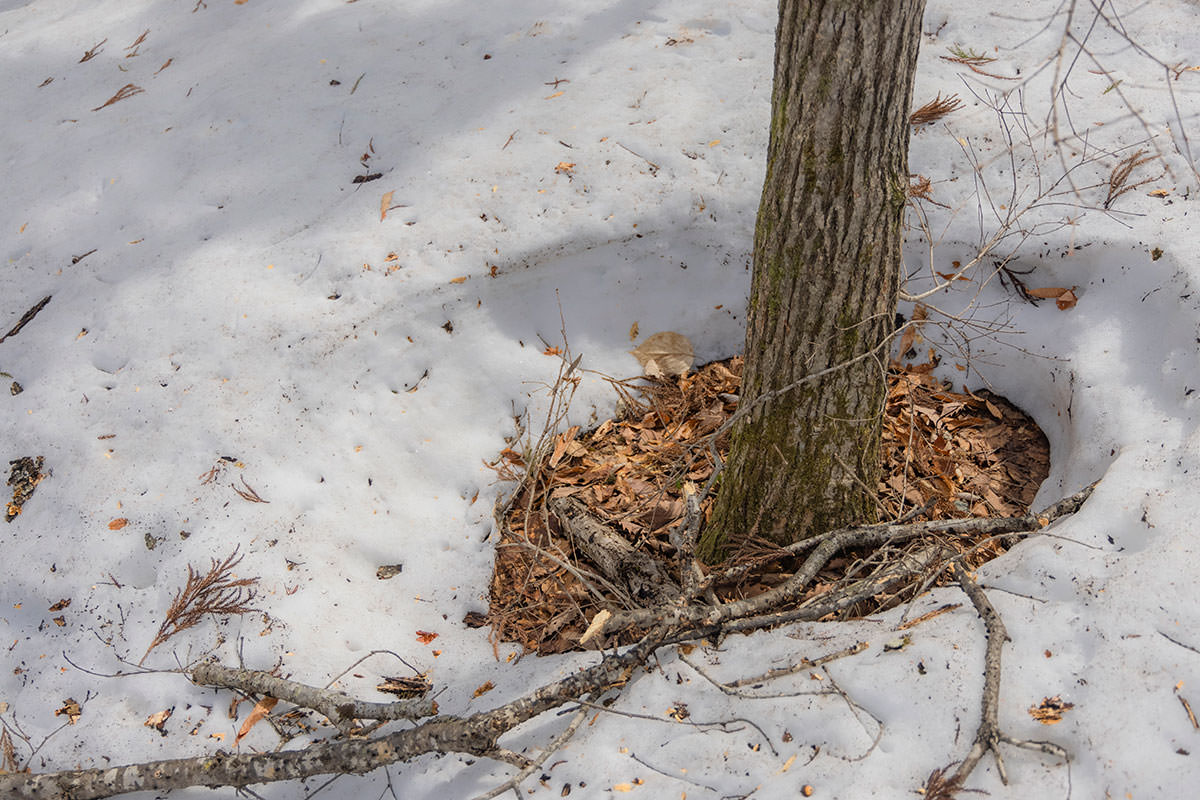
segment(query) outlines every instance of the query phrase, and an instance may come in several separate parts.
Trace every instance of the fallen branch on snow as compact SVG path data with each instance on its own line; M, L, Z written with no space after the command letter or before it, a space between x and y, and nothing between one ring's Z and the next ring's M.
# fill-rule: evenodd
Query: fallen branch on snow
M37 774L23 773L0 775L0 795L15 800L92 800L137 791L162 791L200 785L237 787L340 773L362 774L429 753L465 753L514 764L526 775L537 762L506 750L497 741L505 734L538 715L589 695L596 697L621 685L662 646L801 620L818 620L944 567L955 552L935 536L969 531L1003 535L1038 531L1060 517L1076 512L1091 493L1094 484L1036 514L1013 518L953 520L847 528L820 536L799 571L779 587L752 598L719 605L657 607L614 615L604 629L617 631L635 625L650 632L624 652L605 655L599 663L494 709L464 717L436 717L411 728L373 738L317 743L300 750L253 754L224 753L116 767ZM281 697L321 712L340 727L354 719L406 718L399 703L358 703L343 695L281 679L262 672L229 669L208 661L192 670L193 681ZM869 575L791 607L830 558L851 545L889 544L929 536L931 541ZM989 662L996 661L995 675L985 688L984 719L971 754L950 780L964 779L983 754L1000 741L1061 756L1055 745L1011 740L994 726L999 680L998 652L1005 634L984 616L989 632ZM969 591L963 584L978 609L983 590ZM421 706L403 704L405 711L420 712ZM943 770L935 773L946 784Z

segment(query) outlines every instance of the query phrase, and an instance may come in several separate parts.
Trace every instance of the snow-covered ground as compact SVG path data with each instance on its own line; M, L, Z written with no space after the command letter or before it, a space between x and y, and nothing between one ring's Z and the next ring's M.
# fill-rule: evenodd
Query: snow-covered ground
M1 530L0 707L19 756L37 772L233 749L229 694L193 686L179 673L104 677L141 658L189 566L240 551L239 575L260 577L259 614L205 622L153 649L147 667L171 669L209 653L322 686L373 650L386 648L431 674L442 713L463 714L503 702L596 656L512 659L463 617L486 609L494 499L491 460L514 430L513 415L543 403L563 322L584 367L626 377L632 324L690 336L702 362L740 350L750 245L763 170L776 7L767 1L0 0L0 334L43 297L53 297L0 351L0 367L25 390L0 397L0 458L43 456L50 472L22 513ZM1007 394L1046 430L1054 464L1038 503L1103 479L1086 506L1044 538L1028 541L980 572L1014 639L1006 649L1000 722L1016 738L1048 739L1068 749L1070 765L1024 750L1006 749L1009 787L988 756L969 785L995 797L1185 798L1200 784L1200 738L1182 699L1200 709L1197 179L1182 134L1200 144L1200 6L1160 0L1116 8L1121 25L1165 70L1113 31L1095 24L1087 41L1100 60L1054 63L1064 20L1053 1L973 5L930 0L915 104L955 91L968 102L913 137L910 170L933 179L934 269L948 273L997 228L993 210L1029 202L1039 169L1046 183L1072 173L1081 195L1063 187L1024 219L1042 226L1016 255L1029 287L1075 287L1078 304L1023 304L991 278L929 299L948 312L976 297L974 321L1008 322L1008 331L945 354L946 375ZM800 626L729 639L689 657L724 680L816 657L863 640L861 654L767 687L791 697L731 699L670 652L523 788L533 797L902 797L967 749L977 721L984 639L979 619L955 588L931 592L907 611L964 605L908 631L912 643L885 652L903 610L853 624ZM505 780L509 767L454 755L333 782L325 797L471 797ZM1032 145L1006 157L1005 123L967 87L1014 88L943 58L955 46L997 59L978 68L994 75L1030 78L1023 95ZM1140 147L1160 158L1130 180L1156 179L1117 198L1111 214L1099 209L1118 161ZM406 675L394 654L359 662L337 686L373 700L379 675ZM1057 132L1087 135L1058 147L1044 134L1050 86L1067 76ZM573 412L585 423L615 399L602 381L585 382ZM566 722L547 717L504 743L535 748ZM1075 704L1053 727L1026 712L1048 696ZM242 751L272 750L280 739L261 723L238 746ZM929 274L926 243L913 229L908 268ZM263 797L292 799L321 783L257 788ZM991 199L980 193L967 152L983 162ZM77 725L55 715L70 697L82 706ZM690 724L744 717L735 733ZM162 735L142 722L173 708ZM1078 9L1077 36L1089 32L1091 10ZM681 725L667 714L684 702L692 715Z

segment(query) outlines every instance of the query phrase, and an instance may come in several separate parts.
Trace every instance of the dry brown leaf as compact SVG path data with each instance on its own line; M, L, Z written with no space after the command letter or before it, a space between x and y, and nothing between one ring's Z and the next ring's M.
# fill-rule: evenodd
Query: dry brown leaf
M128 518L115 518L108 523L108 528L111 530L119 530L125 527L128 523Z
M580 426L575 425L557 437L554 449L549 461L549 466L552 468L556 467L565 455L569 454L569 445L572 444L575 438L579 434Z
M1048 287L1044 288L1030 288L1026 290L1030 296L1041 299L1049 299L1056 298L1069 291L1069 290L1063 287Z
M927 309L924 304L918 303L913 308L911 323L905 326L899 347L899 353L902 355L910 350L918 340L919 332L924 322L927 318Z
M1073 307L1077 301L1077 297L1074 292L1074 287L1069 288L1061 287L1047 287L1043 288L1030 288L1025 291L1029 296L1040 299L1054 299L1059 310L1067 310Z
M173 713L173 707L161 711L151 715L143 722L144 726L152 728L164 733L164 725Z
M416 631L416 639L422 644L428 645L439 636L439 633L421 630Z
M630 351L643 367L644 374L650 377L682 376L687 374L694 362L694 353L691 343L685 336L672 331L653 334L634 350Z
M385 220L388 211L391 206L391 202L395 191L390 191L383 194L380 205L380 219L381 221Z
M473 693L473 697L478 697L489 692L495 688L494 682L488 680L477 688Z
M72 698L68 698L59 709L54 712L55 716L66 716L68 719L68 724L72 725L76 724L81 716L81 708L78 703Z
M1036 720L1046 725L1056 724L1062 721L1062 714L1074 707L1074 704L1062 700L1061 696L1045 697L1040 704L1030 707L1028 713Z
M257 702L250 714L240 728L235 738L234 745L238 744L250 731L250 730L270 712L278 702L277 698L266 696Z

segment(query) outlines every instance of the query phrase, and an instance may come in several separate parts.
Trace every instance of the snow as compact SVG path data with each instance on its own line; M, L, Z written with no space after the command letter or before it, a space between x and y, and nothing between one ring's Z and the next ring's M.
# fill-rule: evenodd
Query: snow
M0 206L0 313L4 330L46 294L53 299L19 334L0 344L0 364L25 390L0 399L3 460L42 455L52 473L3 534L0 709L37 747L35 771L235 750L228 692L194 687L178 672L104 678L140 659L187 570L240 551L239 575L261 577L260 613L200 624L149 653L145 666L168 671L208 653L373 698L377 676L409 674L393 653L431 674L443 714L471 714L594 661L595 655L516 659L460 620L485 608L493 545L491 507L504 488L487 467L527 407L536 419L559 363L542 351L565 335L587 370L633 376L629 327L686 333L702 362L741 350L752 230L766 153L775 6L763 0L466 4L449 2L0 0L0 140L7 198ZM1102 480L1082 511L979 571L1008 627L1000 721L1009 735L1061 744L1072 761L1006 747L1007 788L986 756L968 785L997 797L1188 797L1200 779L1200 741L1180 698L1200 706L1200 595L1196 594L1197 344L1196 176L1184 158L1200 107L1195 70L1173 75L1100 23L1087 40L1101 63L1081 59L1070 74L1069 119L1101 159L1073 173L1086 201L1066 191L1030 216L1044 224L1017 252L1030 286L1078 287L1076 308L1023 304L994 279L939 293L930 303L1008 328L943 357L948 378L993 387L1034 415L1051 439L1053 464L1039 504ZM789 696L754 701L724 695L670 651L630 684L614 708L661 721L600 713L522 789L536 797L611 795L791 798L807 783L819 798L899 796L966 752L977 721L985 636L962 592L946 587L888 614L854 623L798 625L731 639L688 657L723 681L869 642L865 652L763 687ZM1022 187L1039 168L1053 181L1077 152L1041 135L1064 21L1052 2L967 5L930 0L914 102L957 91L967 107L914 134L909 168L934 180L935 268L968 258L996 226L964 152L977 154L1000 205L1014 176L996 114L969 91L1013 87L940 58L955 44L997 57L983 70L1022 77L1033 148L1015 162ZM452 754L332 783L326 798L421 797L472 797L505 780L512 768ZM1196 5L1154 1L1117 9L1132 38L1164 64L1195 67L1200 30ZM1139 146L1162 156L1137 178L1170 172L1118 199L1111 214L1098 207L1111 167ZM616 400L602 379L589 376L574 401L573 422L604 418ZM537 748L566 723L551 715L503 740L510 749ZM909 630L910 646L885 652L899 621L949 603L964 605ZM1056 694L1074 706L1055 727L1039 725L1025 710ZM236 747L244 752L277 748L279 736L261 723ZM301 797L324 782L255 787L264 798ZM910 232L908 267L929 276L927 244ZM684 702L694 723L742 718L725 732L669 719ZM53 714L70 697L84 709L74 727ZM170 707L165 736L141 723ZM375 568L401 562L403 572L382 582ZM128 83L144 91L101 107ZM268 503L248 502L231 489L251 487Z

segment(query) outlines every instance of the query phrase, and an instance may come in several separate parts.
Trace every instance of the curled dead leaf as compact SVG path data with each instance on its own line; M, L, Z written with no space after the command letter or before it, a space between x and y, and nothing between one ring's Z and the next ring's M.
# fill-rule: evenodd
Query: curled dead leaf
M1043 288L1030 288L1025 291L1029 296L1040 299L1054 299L1057 307L1061 310L1067 310L1075 306L1078 299L1074 291L1076 287L1067 288L1063 287L1045 287Z
M644 374L650 377L686 376L694 361L694 351L691 343L684 335L671 331L653 334L634 350L630 351L643 367Z
M174 707L171 707L150 715L144 722L144 726L152 728L157 730L165 735L165 731L164 727L166 722L173 713Z
M258 701L245 721L239 730L235 738L235 744L239 743L250 731L253 727L267 715L274 707L278 703L278 699L270 696L265 696Z
M1073 708L1074 704L1062 700L1061 696L1046 697L1040 704L1031 707L1028 711L1031 717L1043 724L1050 725L1061 722L1063 713Z

